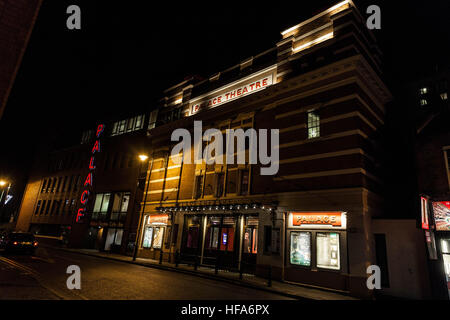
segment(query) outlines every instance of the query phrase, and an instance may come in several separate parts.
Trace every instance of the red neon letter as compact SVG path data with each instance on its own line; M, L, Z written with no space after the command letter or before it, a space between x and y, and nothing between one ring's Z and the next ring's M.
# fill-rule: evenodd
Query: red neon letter
M100 152L100 144L99 140L96 140L96 141L92 150L92 154L93 154L97 151L98 152Z
M86 178L84 185L85 186L89 184L92 188L92 173L89 173L87 177Z
M83 208L79 208L77 213L76 222L79 222L80 218L84 216L84 213L85 209Z
M96 168L94 164L94 156L92 156L90 160L89 167L90 170L92 170Z
M104 126L105 125L102 124L98 125L97 132L96 134L97 138L98 138L103 131L104 130Z
M88 200L89 192L88 190L84 190L81 196L80 200L81 204L84 204L82 205L86 204L87 200Z

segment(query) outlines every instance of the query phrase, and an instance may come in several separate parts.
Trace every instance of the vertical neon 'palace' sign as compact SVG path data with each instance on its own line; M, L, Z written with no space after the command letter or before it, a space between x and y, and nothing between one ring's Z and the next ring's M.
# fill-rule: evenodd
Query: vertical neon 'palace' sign
M76 218L76 222L79 223L81 218L85 216L86 212L86 208L90 193L89 189L92 189L93 177L93 173L96 167L94 164L95 160L95 155L100 152L101 148L100 147L100 137L104 130L104 125L100 124L97 128L96 133L96 140L91 152L91 155L89 163L89 172L85 180L84 185L84 189L82 193L80 198L80 202L81 206L78 210Z

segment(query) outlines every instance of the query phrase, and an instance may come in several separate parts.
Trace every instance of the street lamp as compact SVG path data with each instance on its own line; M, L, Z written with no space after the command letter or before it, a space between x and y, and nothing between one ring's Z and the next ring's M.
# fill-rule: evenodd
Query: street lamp
M133 255L133 261L135 261L137 256L138 249L140 240L141 229L142 221L142 217L145 210L146 199L148 191L148 188L150 184L148 181L144 195L144 203L142 209L139 214L139 219L137 232ZM144 154L140 154L138 157L141 162L140 169L143 162L147 161L148 157L148 156ZM139 176L140 174L141 168L139 171ZM147 174L145 177L147 178ZM151 167L150 170L151 172Z
M3 195L5 191L5 189L3 189L0 198L0 221L2 220L3 216L3 210L5 200L4 202L3 200ZM8 184L8 182L4 180L0 180L0 187L2 187L2 188ZM11 183L9 183L6 193L5 199L6 197L7 199L8 195L11 185Z

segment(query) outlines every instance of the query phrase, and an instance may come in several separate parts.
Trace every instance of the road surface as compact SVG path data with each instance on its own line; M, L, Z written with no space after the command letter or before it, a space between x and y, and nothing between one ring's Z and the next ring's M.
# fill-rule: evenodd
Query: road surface
M171 271L157 269L99 258L55 249L44 247L38 249L34 256L20 255L6 255L0 252L0 299L32 299L59 300L64 299L75 300L111 300L119 299L132 300L155 299L168 300L198 300L221 299L235 300L256 299L288 299L283 296L263 291ZM81 290L69 290L66 284L67 278L71 275L66 273L69 265L78 265L81 270Z

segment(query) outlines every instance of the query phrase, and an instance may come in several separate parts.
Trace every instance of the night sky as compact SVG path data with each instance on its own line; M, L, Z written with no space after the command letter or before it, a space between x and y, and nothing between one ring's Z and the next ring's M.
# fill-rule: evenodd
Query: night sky
M45 0L43 4L3 117L0 121L0 132L3 144L0 165L0 176L9 176L18 181L25 181L30 162L40 148L38 142L48 146L62 144L56 137L65 137L63 143L78 142L80 130L112 115L126 116L130 113L151 109L162 95L163 90L183 80L186 76L195 74L205 77L236 64L242 60L274 46L281 38L280 32L327 8L339 1L282 1L200 2L186 1L182 4L170 1L157 2L157 7L150 1ZM354 1L361 6L361 13L365 16L365 8L371 4L380 5L382 12L382 29L375 32L385 56L385 76L394 93L405 81L446 62L450 56L450 0L407 1L390 0L384 1ZM82 12L82 30L66 29L66 7L71 4L80 5Z

